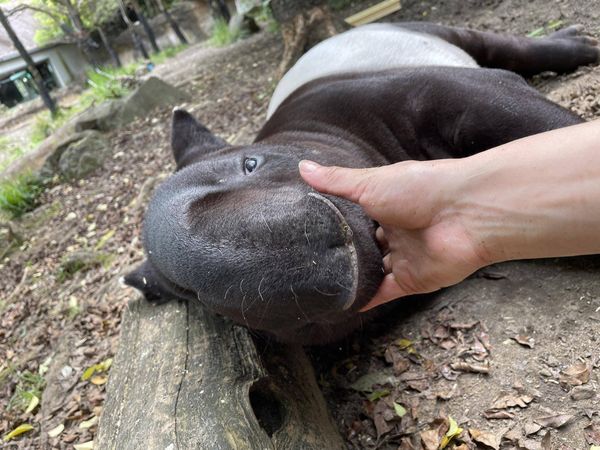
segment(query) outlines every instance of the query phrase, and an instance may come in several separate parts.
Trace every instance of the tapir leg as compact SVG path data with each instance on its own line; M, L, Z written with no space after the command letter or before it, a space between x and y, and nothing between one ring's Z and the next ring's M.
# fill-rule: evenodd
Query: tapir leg
M543 38L532 38L484 32L462 28L444 26L425 22L409 22L396 24L402 28L434 35L439 37L461 48L475 59L479 65L485 67L506 69L523 75L531 75L545 71L552 71L560 73L572 71L579 66L598 62L600 58L600 50L597 46L598 42L594 39L583 34L583 26L575 25L561 30Z
M519 76L508 72L489 69L476 69L451 72L444 78L433 76L430 95L433 100L427 104L417 116L423 128L429 127L431 134L438 133L451 157L463 157L530 135L583 122L577 115L550 101L532 88Z

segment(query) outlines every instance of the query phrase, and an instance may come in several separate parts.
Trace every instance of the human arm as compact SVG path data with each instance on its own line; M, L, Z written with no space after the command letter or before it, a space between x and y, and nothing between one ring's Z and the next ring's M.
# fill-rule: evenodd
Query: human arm
M388 274L367 309L405 295L429 292L457 283L478 269L492 263L509 260L600 253L600 120L560 129L524 138L466 158L428 161L407 161L383 167L366 169L348 169L336 167L323 167L304 162L300 166L300 172L305 181L319 191L344 197L361 205L367 214L380 225L376 236L385 249L384 266Z

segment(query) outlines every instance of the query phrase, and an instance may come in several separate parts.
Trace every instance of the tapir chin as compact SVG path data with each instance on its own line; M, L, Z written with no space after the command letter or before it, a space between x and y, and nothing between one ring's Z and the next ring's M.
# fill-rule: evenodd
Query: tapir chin
M177 171L158 188L147 208L142 232L147 260L124 279L143 292L149 301L161 302L176 298L200 302L210 310L283 341L316 344L337 340L359 326L364 315L358 311L371 299L383 277L382 255L374 235L376 225L359 207L345 200L315 192L299 178L298 161L308 159L327 165L370 167L408 160L465 157L521 137L582 122L578 116L547 100L520 77L545 71L566 72L600 59L596 41L582 34L581 26L572 26L542 38L526 38L423 23L364 25L331 38L310 49L280 81L270 103L267 121L252 144L231 146L182 110L173 111L172 146Z

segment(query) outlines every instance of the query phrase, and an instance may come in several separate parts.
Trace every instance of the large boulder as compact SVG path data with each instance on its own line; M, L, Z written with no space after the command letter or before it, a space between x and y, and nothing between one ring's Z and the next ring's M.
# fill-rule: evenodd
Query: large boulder
M51 178L55 175L59 175L62 179L73 180L83 178L98 168L102 166L105 159L110 153L110 148L106 137L100 132L93 130L86 130L82 132L75 133L66 138L57 145L52 153L48 156L40 174L43 178Z
M99 133L90 133L82 139L69 145L63 153L58 164L61 177L68 179L79 179L84 177L91 173L103 165L104 161L110 153L110 148L105 137Z
M129 95L121 99L107 101L95 107L90 108L76 118L75 129L79 131L93 129L103 131L107 131L121 127L140 117L146 116L148 112L156 108L176 105L189 100L187 94L179 89L155 77L150 77Z

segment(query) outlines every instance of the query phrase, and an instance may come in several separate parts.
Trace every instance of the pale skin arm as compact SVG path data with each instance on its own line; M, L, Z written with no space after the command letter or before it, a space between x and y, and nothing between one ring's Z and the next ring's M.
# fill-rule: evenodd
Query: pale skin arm
M508 260L568 256L600 253L600 120L555 130L521 139L467 158L429 161L408 161L382 167L366 169L352 169L320 166L310 161L300 162L300 172L305 181L318 191L343 197L360 204L368 215L380 224L376 235L385 252L384 265L387 274L377 293L365 310L406 295L430 292L459 282L478 269L490 264Z

